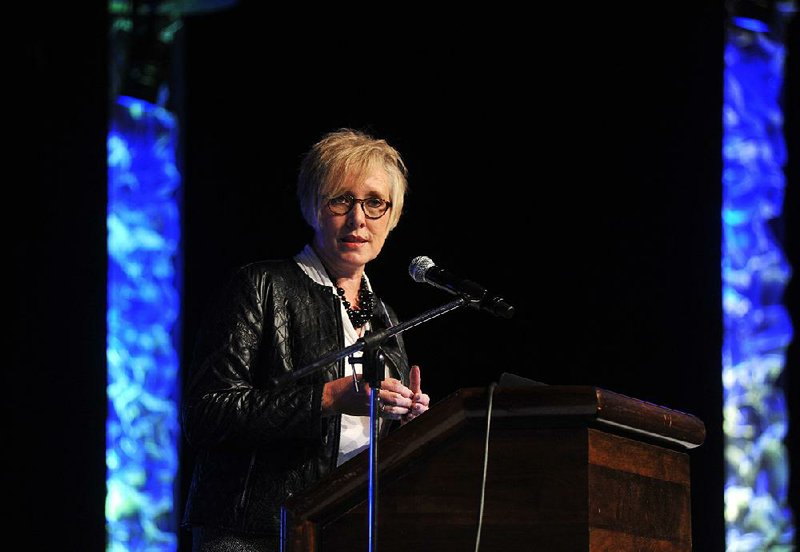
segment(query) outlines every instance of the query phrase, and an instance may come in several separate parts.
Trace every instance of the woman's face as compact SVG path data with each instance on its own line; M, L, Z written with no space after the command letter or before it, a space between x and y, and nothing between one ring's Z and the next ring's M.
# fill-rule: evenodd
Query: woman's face
M326 204L322 209L319 225L315 232L314 239L315 250L329 269L333 271L335 276L359 275L366 264L378 256L385 242L388 232L389 216L388 212L378 219L367 219L361 203L356 202L351 210L346 215L336 215L330 212ZM389 176L381 169L370 170L362 183L346 185L341 195L349 194L358 199L374 197L389 201L390 197Z

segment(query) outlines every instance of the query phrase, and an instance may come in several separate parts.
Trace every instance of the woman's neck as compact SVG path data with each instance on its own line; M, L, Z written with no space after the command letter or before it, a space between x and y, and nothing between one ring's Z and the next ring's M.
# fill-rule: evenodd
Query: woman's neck
M361 284L361 276L340 277L335 279L335 275L331 275L334 286L344 289L347 297L353 305L358 303L355 300L358 294Z
M352 267L338 265L330 260L324 255L320 253L319 249L313 244L311 245L320 261L324 267L328 276L331 280L334 286L344 289L348 298L357 296L361 283L364 272L363 266L353 269Z

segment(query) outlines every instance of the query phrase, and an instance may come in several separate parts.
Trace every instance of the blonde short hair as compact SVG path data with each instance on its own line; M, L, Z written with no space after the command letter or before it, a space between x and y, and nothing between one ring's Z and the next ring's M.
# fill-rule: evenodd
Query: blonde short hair
M302 214L307 223L314 228L318 228L322 209L328 200L342 194L347 178L351 176L359 181L367 176L370 171L376 168L382 168L389 178L391 207L387 215L389 218L388 227L391 231L397 224L401 215L407 187L407 169L398 151L382 139L377 139L362 131L345 128L325 134L305 155L301 163L296 190Z

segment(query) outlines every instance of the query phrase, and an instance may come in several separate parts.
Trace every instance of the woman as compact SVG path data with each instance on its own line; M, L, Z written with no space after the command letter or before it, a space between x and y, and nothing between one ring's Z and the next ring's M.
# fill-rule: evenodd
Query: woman
M303 215L314 231L311 243L292 259L263 261L246 265L235 272L200 334L181 411L185 436L197 455L183 525L192 528L193 550L202 552L242 550L278 551L280 506L289 497L300 492L369 445L370 385L354 385L352 371L362 365L342 362L277 389L268 383L354 343L367 332L384 329L398 323L395 313L374 294L364 267L379 255L387 237L399 220L407 187L406 168L398 152L385 141L348 128L327 134L305 155L299 172L297 193ZM387 369L379 390L382 419L405 423L429 409L429 396L421 391L419 367L409 367L401 335L396 335L382 345Z

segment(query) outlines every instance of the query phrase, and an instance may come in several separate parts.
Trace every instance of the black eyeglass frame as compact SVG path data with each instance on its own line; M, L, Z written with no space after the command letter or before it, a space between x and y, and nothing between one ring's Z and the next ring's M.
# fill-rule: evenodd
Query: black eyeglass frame
M348 193L329 199L326 203L329 212L335 216L344 216L350 213L357 203L360 203L363 212L366 218L373 220L381 219L389 210L392 206L392 202L378 197L357 198ZM377 216L372 216L366 212L365 202L370 201L371 200L378 200L386 207L381 214ZM333 210L332 201L340 199L345 199L349 200L349 208L343 213L338 213Z

